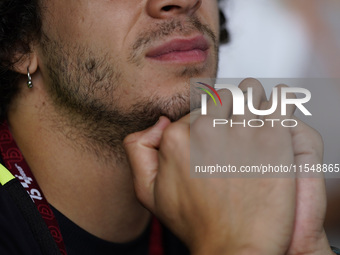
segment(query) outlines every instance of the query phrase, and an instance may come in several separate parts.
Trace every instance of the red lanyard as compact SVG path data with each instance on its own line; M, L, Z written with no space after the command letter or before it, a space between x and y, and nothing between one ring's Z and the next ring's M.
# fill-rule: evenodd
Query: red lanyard
M0 150L5 164L7 168L21 183L38 209L56 243L59 248L62 255L67 255L65 246L58 223L51 209L40 188L22 154L15 142L10 132L6 123L0 124ZM151 228L151 234L149 246L149 255L163 255L164 253L162 242L162 231L161 226L157 219L153 217Z
M0 124L0 147L2 154L4 162L7 168L21 183L37 207L37 208L55 241L62 255L67 255L65 246L60 230L58 223L51 209L40 188L22 154L16 144L6 124Z

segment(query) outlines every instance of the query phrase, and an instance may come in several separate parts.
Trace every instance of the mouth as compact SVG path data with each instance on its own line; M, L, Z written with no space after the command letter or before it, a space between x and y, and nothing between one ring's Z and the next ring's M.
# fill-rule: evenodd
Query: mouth
M200 35L190 39L174 39L159 46L150 49L146 56L148 59L160 62L167 63L182 64L201 63L207 60L209 48L209 44L205 37Z

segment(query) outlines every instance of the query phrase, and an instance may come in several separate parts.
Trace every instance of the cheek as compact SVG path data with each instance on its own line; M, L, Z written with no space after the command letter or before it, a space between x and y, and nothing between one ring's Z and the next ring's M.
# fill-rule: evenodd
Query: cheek
M84 17L81 13L84 5L80 1L77 6L75 1L60 0L56 1L45 1L44 8L47 10L43 12L42 22L43 26L42 27L43 31L50 39L54 40L58 39L63 41L72 40L78 40L81 36L80 26L84 21Z
M141 11L137 4L142 1L132 0L126 1L121 0L109 1L79 1L59 0L57 1L46 1L46 6L47 10L43 20L43 30L47 36L53 39L57 39L71 45L84 45L94 50L99 49L108 49L120 52L124 48L125 40Z

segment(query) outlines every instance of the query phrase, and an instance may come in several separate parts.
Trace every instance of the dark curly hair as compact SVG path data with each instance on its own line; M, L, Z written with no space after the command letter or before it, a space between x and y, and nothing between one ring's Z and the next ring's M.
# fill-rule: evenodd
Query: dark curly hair
M37 40L40 35L41 21L38 0L0 0L0 122L6 117L7 110L11 101L18 91L17 81L21 75L13 71L14 64L19 62L21 59L15 56L23 55L30 52L30 44L33 40Z
M39 7L39 0L0 0L0 122L4 120L7 116L8 107L14 97L17 93L19 88L17 82L21 75L13 70L13 66L23 59L14 56L23 56L31 52L30 46L33 41L39 41L41 36L41 10ZM221 33L220 40L223 44L229 41L229 35L226 29L226 19L222 11L220 9L220 15Z

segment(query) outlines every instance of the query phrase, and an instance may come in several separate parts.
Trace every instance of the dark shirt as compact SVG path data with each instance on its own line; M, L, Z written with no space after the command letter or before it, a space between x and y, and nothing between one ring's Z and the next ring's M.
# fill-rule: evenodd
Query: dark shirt
M106 254L129 255L148 255L150 234L151 234L150 226L148 226L142 235L132 242L121 244L108 242L100 239L87 232L71 221L57 210L51 206L59 225L66 247L68 255L102 255ZM13 200L7 186L0 185L0 254L5 255L9 254L14 255L18 254L23 255L41 255L42 253L36 240L37 237L32 234L32 231L26 219L31 212L25 212L25 218L18 207ZM162 225L163 239L163 246L165 251L165 255L185 255L190 254L185 247L171 232ZM41 219L34 219L43 221L42 217Z
M6 254L14 255L41 255L40 249L33 235L29 226L18 208L7 191L6 188L0 185L0 255L8 255Z

